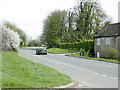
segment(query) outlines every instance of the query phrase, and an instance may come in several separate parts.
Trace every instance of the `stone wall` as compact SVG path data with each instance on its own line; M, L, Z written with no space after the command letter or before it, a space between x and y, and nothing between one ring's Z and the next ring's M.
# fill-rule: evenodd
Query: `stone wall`
M109 37L110 39L110 45L106 45L106 37L101 37L100 40L101 45L99 46L97 46L97 38L94 38L94 45L95 57L97 57L97 52L101 53L100 54L100 57L108 57L108 50L111 48L115 48L115 49L120 55L120 36L118 37ZM117 58L120 56L116 55L116 59ZM118 42L118 40L119 40L119 41Z
M118 36L118 58L120 61L120 36Z
M94 47L95 57L97 57L97 52L100 52L101 54L101 46L97 46L97 38L94 38ZM100 56L101 58L101 55Z

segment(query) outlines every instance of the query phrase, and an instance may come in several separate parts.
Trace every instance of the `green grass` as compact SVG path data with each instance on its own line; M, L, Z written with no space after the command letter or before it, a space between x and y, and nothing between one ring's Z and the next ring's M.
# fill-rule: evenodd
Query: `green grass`
M110 59L100 58L88 57L84 56L80 56L80 53L76 53L78 54L74 53L72 54L68 54L65 56L74 56L83 58L88 59L97 60L109 62L116 63L120 63L120 61Z
M98 60L103 61L115 63L120 63L120 60L119 62L116 60L109 59L101 58L87 57L88 53L88 51L87 53L84 49L83 52L84 50L84 56L80 56L80 53L67 54L66 56L73 56L80 57L88 59ZM75 49L67 49L55 48L51 48L46 50L50 53L58 54L61 53L68 53L75 52L79 52L81 50Z
M67 49L55 48L50 48L46 50L48 51L47 52L56 54L65 53L78 52L80 51L77 49Z
M24 58L18 56L16 52L5 52L3 53L2 54L2 88L47 88L59 86L71 83L72 81L70 77L64 74L62 74L51 68L47 66L37 63L31 61Z

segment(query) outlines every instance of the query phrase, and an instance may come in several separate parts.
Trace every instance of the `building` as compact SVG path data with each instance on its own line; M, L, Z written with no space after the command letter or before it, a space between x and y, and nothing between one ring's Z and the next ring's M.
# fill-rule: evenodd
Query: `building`
M102 57L110 57L108 55L108 51L110 48L114 48L118 53L116 56L116 58L120 60L120 23L117 23L113 24L109 24L107 25L100 31L94 36L94 47L95 57L99 57L97 58Z

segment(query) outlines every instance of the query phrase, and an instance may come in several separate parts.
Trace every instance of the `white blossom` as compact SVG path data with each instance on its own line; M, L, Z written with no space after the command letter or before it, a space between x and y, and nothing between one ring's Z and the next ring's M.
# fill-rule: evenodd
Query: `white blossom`
M18 50L20 42L20 38L17 32L15 32L12 30L8 28L5 28L7 27L3 24L1 25L0 26L0 38L1 38L0 42L0 46L1 46L3 51L17 50Z

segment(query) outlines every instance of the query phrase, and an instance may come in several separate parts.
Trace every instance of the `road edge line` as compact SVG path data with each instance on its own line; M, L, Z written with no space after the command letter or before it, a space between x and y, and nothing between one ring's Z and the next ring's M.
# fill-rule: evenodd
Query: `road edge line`
M74 85L74 82L71 83L67 85L64 85L56 87L53 88L66 88L70 87Z

